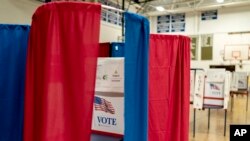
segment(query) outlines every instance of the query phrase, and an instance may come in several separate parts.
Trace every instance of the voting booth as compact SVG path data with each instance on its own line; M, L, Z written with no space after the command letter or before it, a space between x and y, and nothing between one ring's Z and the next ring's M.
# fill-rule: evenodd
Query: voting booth
M224 132L224 136L225 135L226 131L226 121L227 111L229 99L231 77L231 73L227 71L224 69L210 69L206 71L201 70L197 70L195 74L194 89L194 94L193 99L194 99L193 103L194 113L193 136L195 136L195 123L196 109L208 109L208 129L210 126L210 110L213 109L221 109L225 110Z
M95 133L114 136L120 137L123 136L124 126L124 58L98 58L97 72L96 81L95 93L93 111L92 127L92 131Z
M240 95L242 96L246 96L246 112L248 109L248 92L249 86L247 85L249 85L248 81L249 77L247 72L234 72L232 78L230 90L231 102L231 111L233 108L234 102L234 98L235 94L236 96Z
M213 107L220 107L224 109L227 109L228 105L231 80L231 73L222 69L211 69L206 72L202 70L197 70L195 75L194 92L194 106L192 106L196 109L202 109L209 106Z

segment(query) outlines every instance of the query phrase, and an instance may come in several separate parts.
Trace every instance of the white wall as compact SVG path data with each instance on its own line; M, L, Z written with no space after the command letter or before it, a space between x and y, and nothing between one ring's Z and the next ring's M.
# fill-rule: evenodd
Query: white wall
M1 0L0 9L0 23L11 24L31 24L31 21L32 15L35 10L38 6L42 4L41 2L33 0Z
M225 32L244 31L249 31L250 29L250 18L247 17L250 17L250 6L247 6L245 7L229 8L218 10L218 20L202 21L201 20L200 25L199 32L202 33L212 33L212 32L216 33Z
M119 40L122 35L122 31L121 26L114 25L103 21L101 23L100 38L100 42L115 42L119 41L118 39L119 37Z
M194 12L186 13L186 31L181 33L166 33L169 34L173 34L192 35L209 34L213 34L214 38L213 49L213 60L205 61L200 61L201 47L198 48L198 61L191 61L191 67L196 68L201 68L208 69L211 64L215 65L222 64L236 64L240 63L235 61L236 62L223 61L220 55L220 51L224 49L224 44L240 44L238 43L250 44L250 34L234 35L228 35L228 31L229 32L250 31L250 5L242 7L227 8L223 8L218 10L218 20L213 20L201 21L200 14L201 16L201 12ZM250 61L243 61L243 67L241 70L237 64L236 66L236 71L246 71L250 69ZM156 33L156 26L157 21L156 17L150 17L151 25L151 33Z

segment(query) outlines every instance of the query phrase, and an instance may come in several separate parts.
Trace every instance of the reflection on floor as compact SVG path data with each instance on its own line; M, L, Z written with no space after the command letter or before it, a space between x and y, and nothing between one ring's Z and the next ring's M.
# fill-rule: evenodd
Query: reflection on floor
M229 103L229 107L227 111L227 117L226 132L226 136L224 136L224 115L225 111L222 109L211 109L210 118L210 127L208 130L208 109L202 110L196 110L196 128L195 137L193 137L193 108L191 104L190 107L190 120L189 137L189 141L229 141L229 130L230 124L250 124L250 111L249 106L250 104L248 104L248 111L246 111L246 106L247 102L246 101L247 97L245 96L235 96L234 99L234 103L231 111L231 100Z

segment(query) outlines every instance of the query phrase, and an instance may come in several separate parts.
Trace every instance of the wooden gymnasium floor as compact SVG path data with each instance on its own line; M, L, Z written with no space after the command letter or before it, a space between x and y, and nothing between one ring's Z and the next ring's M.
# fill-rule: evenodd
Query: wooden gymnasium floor
M226 136L224 136L224 113L225 113L223 109L211 109L210 118L210 127L208 130L208 109L202 110L196 110L196 128L195 137L193 137L193 108L191 104L190 107L190 118L189 137L189 141L229 141L229 125L232 124L250 124L250 102L249 100L248 107L248 111L246 111L246 101L247 97L245 96L234 96L234 104L231 111L231 101L229 101L229 107L227 111L227 117L226 132Z

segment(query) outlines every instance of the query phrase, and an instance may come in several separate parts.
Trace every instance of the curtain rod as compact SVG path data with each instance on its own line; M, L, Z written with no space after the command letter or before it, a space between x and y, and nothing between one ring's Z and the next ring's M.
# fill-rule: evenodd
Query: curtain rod
M101 7L107 9L115 10L116 11L124 13L123 12L125 11L111 6L105 5L102 4ZM48 2L51 2L51 0L45 0L46 4Z
M102 8L114 10L120 12L122 12L123 14L124 11L120 9L106 5L101 5Z

